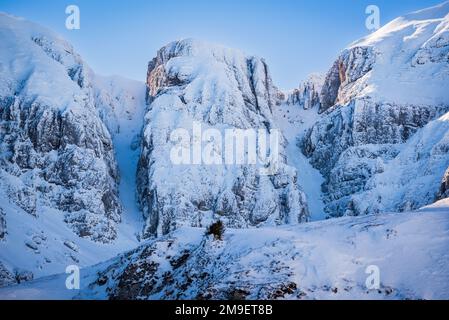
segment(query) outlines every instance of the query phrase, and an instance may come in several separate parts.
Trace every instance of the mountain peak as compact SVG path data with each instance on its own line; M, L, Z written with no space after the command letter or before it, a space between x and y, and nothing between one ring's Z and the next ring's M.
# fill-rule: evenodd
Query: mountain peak
M230 48L220 44L215 43L193 38L186 38L171 42L164 46L158 51L174 54L176 56L182 55L185 56L221 56L233 54L237 54L243 56L244 54L243 52L237 49Z
M410 13L393 20L375 32L359 40L354 42L349 46L350 48L360 46L371 46L388 41L388 45L391 46L393 42L398 43L402 39L405 43L415 39L427 39L431 36L442 32L441 28L437 28L441 23L446 25L445 31L449 29L447 26L449 22L449 0L439 5Z

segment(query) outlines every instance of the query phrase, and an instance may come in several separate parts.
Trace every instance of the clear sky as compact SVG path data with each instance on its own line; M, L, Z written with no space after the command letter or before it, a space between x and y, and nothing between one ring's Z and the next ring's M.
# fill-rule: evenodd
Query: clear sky
M444 0L223 0L171 0L167 1L142 0L0 0L0 10L17 16L21 16L49 27L71 42L87 63L98 73L106 75L117 74L144 81L147 64L161 46L173 40L192 37L241 49L248 54L261 56L266 59L270 67L274 82L281 88L288 89L295 87L311 72L326 72L339 52L351 42L369 33L365 26L365 10L368 5L373 4L379 6L382 25L396 17L415 10L441 3ZM71 4L79 5L81 15L81 29L68 31L65 27L65 7Z

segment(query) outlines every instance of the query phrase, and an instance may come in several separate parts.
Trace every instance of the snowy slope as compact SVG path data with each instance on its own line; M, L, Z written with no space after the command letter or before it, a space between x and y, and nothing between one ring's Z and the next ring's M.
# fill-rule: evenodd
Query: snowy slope
M135 247L138 243L132 232L125 233L119 232L116 241L105 244L78 237L66 224L60 211L52 208L45 208L37 218L31 216L18 207L8 203L8 198L0 196L3 209L6 213L7 234L4 241L0 241L0 262L12 273L31 272L35 278L63 272L70 265L77 265L81 267L92 265L110 258L124 251Z
M415 12L393 20L375 32L349 45L342 53L328 74L322 95L323 103L322 112L335 105L345 105L353 100L368 99L377 103L394 103L398 105L446 105L449 99L449 93L447 81L449 67L448 63L449 45L449 2L447 1L440 5Z
M24 20L0 14L0 204L0 288L0 299L103 299L110 298L133 299L449 299L449 199L445 199L417 211L412 211L447 196L449 159L449 2L401 17L344 50L324 78L315 75L284 95L273 85L265 60L232 49L191 39L176 41L162 48L148 66L147 84L118 77L105 77L94 74L68 43L52 32ZM170 161L170 133L177 128L192 130L194 120L204 129L282 129L280 172L271 176L260 175L256 165L174 165ZM65 267L74 264L82 267L80 292L65 289ZM228 226L222 242L204 236L204 227L219 217ZM372 264L380 268L380 289L367 290L365 269ZM344 215L348 217L316 221Z
M241 230L229 229L225 232L224 241L218 242L203 236L205 230L184 227L167 236L148 242L137 249L102 264L81 270L81 291L66 290L64 286L66 275L53 276L18 286L0 289L0 298L5 299L72 299L98 299L113 298L138 299L194 299L200 297L208 299L236 298L243 299L449 299L449 277L447 273L449 238L449 204L447 199L414 213L339 218L327 221L314 222L294 227L263 228L255 230ZM368 290L365 284L367 278L366 267L376 265L380 271L380 289Z
M10 200L34 217L38 216L43 206L54 208L65 212L64 218L78 236L88 237L95 241L108 242L115 237L115 224L120 221L121 208L117 198L117 171L110 134L99 117L91 89L90 70L69 44L50 31L37 25L1 13L0 17L1 59L0 108L1 132L1 159L2 191L6 193Z
M447 164L444 138L444 124L439 125L437 119L445 114L449 109L449 1L438 6L413 13L396 19L374 33L352 44L342 52L327 74L320 97L320 117L302 139L301 148L315 168L319 169L325 178L323 186L326 213L330 216L355 215L377 212L415 209L435 201ZM433 129L437 131L435 139L431 138ZM431 159L431 165L426 164L426 159ZM423 138L413 138L416 134ZM364 193L363 197L359 197L358 193Z
M449 2L447 1L440 5L408 14L392 21L374 33L350 45L349 49L360 47L368 47L373 48L377 55L374 69L368 73L363 81L366 87L357 92L357 97L369 96L375 101L392 101L398 104L431 105L447 104L449 100L449 86L448 82L449 64ZM352 94L343 90L340 94L342 99L341 103L344 104ZM359 83L357 90L361 87Z
M131 249L138 245L137 237L141 230L143 222L141 213L137 206L135 191L135 180L137 164L139 153L138 142L143 121L143 116L145 109L145 87L144 83L117 77L102 77L95 74L96 105L101 115L111 132L120 174L119 195L123 211L122 220L117 227L117 238L109 244L96 243L79 237L68 228L63 219L63 214L56 209L47 208L37 217L31 216L18 207L12 204L8 205L8 199L2 197L1 203L6 214L7 231L6 240L0 243L0 260L11 272L18 271L31 271L35 278L52 274L63 272L68 265L75 264L81 267L92 265L110 258L124 251ZM37 249L30 248L27 244Z

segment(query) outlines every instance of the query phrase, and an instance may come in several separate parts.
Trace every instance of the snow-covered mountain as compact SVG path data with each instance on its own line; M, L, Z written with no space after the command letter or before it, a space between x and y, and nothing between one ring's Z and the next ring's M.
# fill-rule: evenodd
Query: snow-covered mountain
M4 191L10 201L32 216L39 216L44 206L59 209L66 212L64 219L79 236L88 237L96 241L108 242L116 237L115 225L120 221L121 209L117 195L118 174L110 135L98 116L91 90L89 70L69 44L47 31L26 22L2 14L0 29L2 42L1 59L2 63L0 92L2 129L1 134L1 172L2 178Z
M449 299L448 255L449 233L449 1L440 5L401 17L344 49L325 76L312 75L292 91L281 92L272 82L266 61L222 46L191 39L172 42L160 49L148 66L146 83L95 74L67 42L42 26L0 13L0 288L0 298L118 299L371 299ZM226 135L226 131L254 129L267 135L280 129L279 161L269 175L265 171L274 161L262 164L203 163L204 149L221 157L226 151L218 144L206 149ZM178 142L173 135L179 128L190 134L182 150L189 150L189 163L175 164L171 154ZM82 267L81 291L66 290L64 269L72 263ZM365 272L370 265L381 270L381 288L367 290ZM226 226L222 241L205 234L205 228L220 218ZM220 137L204 136L216 128Z
M298 174L297 184L305 193L311 221L325 219L323 198L321 186L324 182L324 178L319 171L311 165L309 159L298 149L298 144L303 138L311 127L317 122L320 116L319 111L321 104L319 97L324 80L324 76L317 74L311 75L295 89L281 94L282 99L280 105L276 106L273 113L276 127L281 128L286 139L286 149L287 164L296 169Z
M320 105L321 104L320 95L324 81L324 77L320 74L312 74L297 88L287 93L286 102L287 105L297 105L305 110L308 110Z
M345 49L327 74L321 93L320 118L301 141L302 151L310 158L311 162L326 178L323 188L325 193L326 210L329 216L356 215L377 212L417 209L436 200L444 172L449 165L444 123L448 116L443 116L449 109L449 3L413 13L396 19L365 38L355 42Z
M136 134L140 133L141 118L145 107L145 84L126 80L102 78L94 74L68 43L52 32L35 24L4 14L0 14L0 228L0 265L10 273L40 276L63 271L67 265L75 263L83 266L98 262L134 246L137 242L133 231L125 227L130 212L123 218L122 209L125 204L119 198L120 174L117 165L118 154L112 139L124 139L118 128L120 123L131 123ZM131 189L134 195L135 188L132 182ZM135 176L135 165L131 177ZM113 86L118 83L119 89Z
M284 140L281 136L279 170L273 175L261 175L257 166L221 163L212 165L178 165L170 162L170 152L175 144L169 137L172 132L178 128L189 130L193 137L193 126L196 121L204 131L210 128L219 129L225 137L225 129L261 129L268 133L277 128L273 120L273 110L278 102L278 90L273 86L266 62L262 59L245 55L239 51L208 43L189 39L171 43L160 50L155 58L149 63L147 83L149 107L144 128L142 152L138 172L138 194L140 204L146 218L145 236L166 234L180 225L206 226L219 217L228 226L236 228L272 224L296 223L306 221L309 215L304 195L296 183L296 170L285 163ZM225 149L218 145L213 149L221 156L225 154ZM207 146L209 140L200 143Z

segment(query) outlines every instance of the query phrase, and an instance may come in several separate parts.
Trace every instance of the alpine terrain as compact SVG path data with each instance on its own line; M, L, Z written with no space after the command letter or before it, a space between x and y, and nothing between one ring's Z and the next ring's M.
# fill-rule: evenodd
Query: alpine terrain
M66 40L49 30L23 19L0 13L0 299L445 299L449 297L449 4L449 2L400 17L362 39L353 42L339 54L326 74L312 74L296 88L285 92L273 83L266 60L234 49L194 39L177 40L162 47L148 63L146 82L97 75ZM257 153L257 162L225 162L228 132L238 145L238 131L248 134L241 143ZM74 265L81 268L80 290L66 289L66 268ZM372 269L380 270L379 286L370 287L367 279ZM279 132L276 146L267 140ZM259 134L252 142L251 129ZM181 164L173 160L180 155Z

